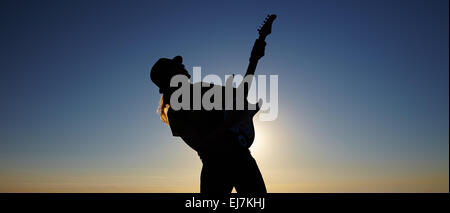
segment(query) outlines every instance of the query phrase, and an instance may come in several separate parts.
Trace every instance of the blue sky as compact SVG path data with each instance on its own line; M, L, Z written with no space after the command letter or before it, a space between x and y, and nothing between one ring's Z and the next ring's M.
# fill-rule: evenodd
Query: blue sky
M195 66L202 66L202 74L236 74L245 72L251 47L257 35L256 29L269 12L279 15L267 40L266 54L258 66L257 74L279 74L279 117L275 122L256 122L257 138L253 152L271 192L396 191L448 191L449 157L449 26L448 0L421 1L347 1L229 1L223 2L201 1L96 1L1 1L0 6L1 47L0 52L0 191L174 191L190 192L198 189L201 161L180 139L171 137L169 128L162 123L155 112L159 98L158 90L149 79L149 69L158 58L182 55L189 72Z

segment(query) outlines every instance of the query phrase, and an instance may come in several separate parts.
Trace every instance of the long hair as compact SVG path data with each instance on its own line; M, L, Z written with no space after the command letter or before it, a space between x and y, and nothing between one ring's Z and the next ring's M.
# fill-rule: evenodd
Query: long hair
M157 110L158 111L156 112L160 114L160 118L162 122L167 124L168 125L169 125L169 121L168 119L167 112L170 106L169 102L164 94L162 94L160 100L159 105Z

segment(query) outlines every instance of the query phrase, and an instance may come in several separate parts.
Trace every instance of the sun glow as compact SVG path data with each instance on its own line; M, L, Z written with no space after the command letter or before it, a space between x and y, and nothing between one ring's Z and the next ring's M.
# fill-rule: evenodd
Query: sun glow
M253 156L258 159L262 159L267 155L271 148L271 143L270 145L269 141L273 141L273 135L270 130L266 125L261 125L259 121L254 123L255 127L255 139L251 147L250 146L250 150Z

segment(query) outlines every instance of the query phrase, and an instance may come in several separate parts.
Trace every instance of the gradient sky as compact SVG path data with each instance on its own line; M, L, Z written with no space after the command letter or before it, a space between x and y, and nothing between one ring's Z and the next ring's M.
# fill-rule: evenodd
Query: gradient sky
M0 192L199 192L201 160L181 139L172 137L169 128L159 120L156 110L159 98L158 90L149 79L149 69L158 58L182 55L189 72L195 66L201 66L203 74L244 74L251 47L257 36L256 29L267 13L276 13L278 17L267 40L266 55L258 64L257 74L279 74L279 118L271 122L256 122L256 140L251 150L260 167L269 192L449 192L449 0L419 1L346 0L338 1L185 1L42 1L1 1L0 6L0 98Z

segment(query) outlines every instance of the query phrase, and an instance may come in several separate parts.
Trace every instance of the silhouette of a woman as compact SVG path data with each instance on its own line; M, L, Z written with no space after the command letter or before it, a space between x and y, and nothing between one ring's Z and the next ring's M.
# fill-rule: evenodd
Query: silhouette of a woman
M170 106L170 98L173 92L179 88L170 86L170 81L173 76L178 75L185 75L189 80L190 76L182 64L182 56L177 56L172 59L164 58L159 59L154 65L151 70L150 75L151 80L159 87L159 91L162 95L160 101L159 110L161 119L164 123L168 124L171 129L173 136L178 136L182 138L184 142L197 152L203 164L201 174L200 193L207 193L222 194L231 193L233 186L238 193L253 194L257 194L266 193L265 185L261 174L256 162L252 156L248 148L243 147L228 131L231 121L224 119L223 111L217 110L206 110L202 108L201 110L185 110L173 110ZM263 56L265 43L264 41L257 41L252 51L252 56L257 55L253 53L262 51L256 59L256 61ZM207 89L201 87L202 96ZM189 83L192 92L193 85ZM190 104L194 103L191 99Z

